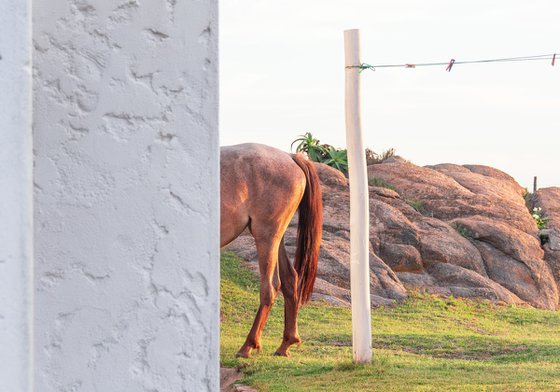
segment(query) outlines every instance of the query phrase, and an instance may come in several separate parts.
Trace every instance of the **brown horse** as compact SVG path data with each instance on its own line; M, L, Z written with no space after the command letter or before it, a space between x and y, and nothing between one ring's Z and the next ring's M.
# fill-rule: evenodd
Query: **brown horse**
M280 288L285 299L283 340L275 355L288 356L289 347L293 344L301 345L297 324L297 316L300 305L305 304L310 298L315 280L322 232L322 200L319 180L313 165L301 154L292 155L268 146L255 144L221 147L221 247L225 246L236 238L248 227L255 240L257 251L260 276L260 305L253 324L244 344L236 355L240 357L250 357L252 349L260 350L262 332L274 301ZM299 217L296 254L294 265L289 261L284 244L283 236L294 214L299 208Z

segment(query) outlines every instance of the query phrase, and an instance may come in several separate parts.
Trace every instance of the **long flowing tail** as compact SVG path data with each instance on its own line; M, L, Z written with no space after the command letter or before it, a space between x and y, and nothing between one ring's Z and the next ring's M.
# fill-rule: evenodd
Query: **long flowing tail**
M295 268L298 274L298 294L299 304L302 305L308 302L312 293L316 277L319 254L319 250L322 237L322 196L319 178L315 169L312 163L300 154L293 154L292 158L304 172L306 179L306 186L304 194L299 206L299 216L297 240L297 247L295 257Z

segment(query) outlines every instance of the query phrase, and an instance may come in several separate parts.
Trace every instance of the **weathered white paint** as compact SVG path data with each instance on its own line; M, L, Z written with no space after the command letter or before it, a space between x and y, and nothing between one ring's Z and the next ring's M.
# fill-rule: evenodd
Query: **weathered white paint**
M64 1L34 0L34 66L36 221L36 391L194 391L219 390L219 155L217 125L217 1L175 0L74 0Z
M346 123L347 131L346 135L349 171L350 201L350 247L351 289L353 344L353 357L355 362L362 363L371 363L371 312L370 289L369 248L369 204L367 170L360 114L360 70L356 68L345 68L346 82L345 92L346 96L345 103ZM360 53L359 30L346 30L344 34L345 46L345 67L360 65Z
M31 391L32 383L32 275L33 242L32 213L32 146L31 123L31 13L30 2L23 0L1 0L0 5L0 264L0 391Z

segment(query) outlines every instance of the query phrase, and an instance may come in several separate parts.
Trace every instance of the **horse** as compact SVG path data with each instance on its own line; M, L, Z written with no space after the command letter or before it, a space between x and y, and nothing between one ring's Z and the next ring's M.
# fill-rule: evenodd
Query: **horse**
M313 165L303 154L291 154L258 143L221 147L221 227L220 240L222 248L234 240L247 228L255 239L260 279L260 304L252 326L244 343L237 353L237 357L249 358L253 349L260 351L262 333L272 306L280 289L285 299L283 340L274 354L288 357L291 344L301 345L297 322L298 309L310 300L315 280L322 233L322 198L319 178ZM284 243L284 234L297 209L298 215L297 246L293 265L289 260Z

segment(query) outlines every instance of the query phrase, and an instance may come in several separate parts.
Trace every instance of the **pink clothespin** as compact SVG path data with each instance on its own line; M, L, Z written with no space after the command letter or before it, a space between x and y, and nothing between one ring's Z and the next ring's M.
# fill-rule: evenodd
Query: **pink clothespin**
M555 64L556 55L554 52L551 65L554 66Z
M455 62L455 59L451 59L446 69L447 72L450 72Z
M405 68L414 68L417 66L414 64L405 64Z

